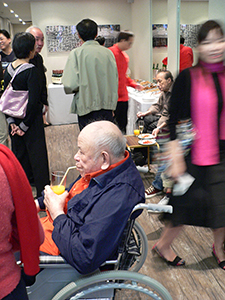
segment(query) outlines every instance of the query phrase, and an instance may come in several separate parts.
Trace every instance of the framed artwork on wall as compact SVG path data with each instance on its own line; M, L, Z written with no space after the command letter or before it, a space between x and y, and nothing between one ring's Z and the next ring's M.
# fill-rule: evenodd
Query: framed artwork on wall
M201 25L185 24L180 24L180 35L184 37L185 41L185 46L190 46L188 47L195 48L197 45L197 34L199 30L200 26ZM167 35L168 25L166 24L154 24L152 25L153 35L153 47L166 47L167 45Z
M75 25L48 25L50 26L46 26L45 33L46 31L47 48L49 53L58 52L66 52L78 47L81 46L81 42L78 36L77 30ZM98 35L103 36L106 38L105 47L109 47L113 45L116 41L117 36L120 30L120 25L116 24L118 25L98 25Z

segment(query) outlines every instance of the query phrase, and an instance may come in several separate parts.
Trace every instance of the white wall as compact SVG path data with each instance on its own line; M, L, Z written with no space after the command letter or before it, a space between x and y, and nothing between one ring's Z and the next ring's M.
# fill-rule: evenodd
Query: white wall
M133 67L134 65L133 73L135 77L139 79L150 80L150 74L151 70L150 63L150 53L151 49L150 44L150 33L151 29L150 14L150 0L134 0L134 2L132 5L132 16L131 14L132 22L132 27L135 35L135 39L134 44L132 48L133 56Z
M47 25L76 25L81 20L85 18L90 18L96 21L98 25L105 24L121 24L121 30L127 29L132 30L131 13L131 5L125 0L93 0L76 0L78 1L44 2L43 1L37 2L31 2L31 11L33 24L39 27L45 34L45 29ZM47 75L48 83L51 83L51 73L53 69L64 69L65 64L69 53L49 53L47 50L47 46L45 45L41 53L44 59L44 62L48 70ZM130 66L132 70L132 53L129 49L128 54L131 60Z

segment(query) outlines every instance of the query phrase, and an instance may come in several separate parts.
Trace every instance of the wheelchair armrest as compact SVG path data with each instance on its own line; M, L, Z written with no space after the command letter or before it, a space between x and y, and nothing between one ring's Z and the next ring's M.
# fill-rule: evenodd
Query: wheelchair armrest
M41 255L39 258L40 260L39 267L42 268L71 268L69 267L74 268L69 264L68 264L66 260L61 256L42 255ZM107 268L107 265L117 265L118 261L117 259L113 260L108 260L104 262L101 266Z

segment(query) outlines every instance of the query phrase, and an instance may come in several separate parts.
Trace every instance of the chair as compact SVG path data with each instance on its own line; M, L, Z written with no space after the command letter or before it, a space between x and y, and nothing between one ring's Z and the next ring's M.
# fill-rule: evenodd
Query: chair
M61 256L40 256L40 264L41 272L37 275L35 284L27 288L28 295L30 300L40 300L85 299L99 299L104 300L112 299L116 300L123 299L151 299L160 300L158 299L172 300L168 291L159 283L150 277L137 273L144 263L147 255L148 249L147 237L142 227L136 220L132 218L137 211L145 209L153 211L166 212L172 213L172 207L168 205L146 204L137 204L133 210L130 218L124 231L122 240L118 250L119 254L117 259L113 261L107 261L100 267L101 273L99 270L90 275L86 275L78 280L74 279L74 268L65 262Z

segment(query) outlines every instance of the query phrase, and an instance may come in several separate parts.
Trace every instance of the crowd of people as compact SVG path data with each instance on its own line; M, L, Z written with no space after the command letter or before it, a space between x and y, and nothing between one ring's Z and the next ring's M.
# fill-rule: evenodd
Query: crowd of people
M127 31L120 32L116 44L108 49L104 45L104 40L97 36L97 25L93 20L84 19L75 26L83 45L70 52L65 68L62 81L66 93L74 94L71 111L77 114L80 131L78 138L78 150L74 157L79 176L63 194L57 196L50 187L48 158L44 130L45 114L48 109L45 69L40 53L44 44L44 36L41 30L34 26L28 28L26 32L16 34L11 45L11 38L7 31L0 29L0 42L2 67L0 80L4 77L4 90L6 90L15 73L20 69L12 84L14 90L28 91L28 99L25 117L21 118L0 114L0 162L1 194L0 198L3 215L0 219L1 235L0 245L1 263L5 272L0 272L1 299L27 299L26 290L27 281L32 282L34 277L39 271L39 254L61 255L75 268L77 277L96 271L105 260L115 258L122 234L133 207L167 188L167 197L166 202L173 206L173 214L163 214L162 220L166 221L163 233L152 249L171 266L185 265L185 260L178 256L170 246L185 225L211 227L214 238L212 252L219 266L225 270L225 255L224 251L225 231L225 201L224 196L225 180L223 176L225 169L225 111L223 107L225 99L225 69L224 65L225 39L221 24L210 19L201 26L198 35L198 63L181 71L175 80L169 70L160 70L156 77L158 87L161 92L158 102L150 107L146 112L137 112L137 118L144 118L144 132L152 133L156 139L164 129L169 133L170 141L166 144L169 163L161 165L151 186L145 190L141 177L126 147L126 133L128 102L127 86L131 86L139 90L143 88L127 76L129 57L124 51L130 49L134 41L134 33ZM197 132L190 151L184 153L178 138L177 124L190 119ZM191 175L195 180L183 194L173 194L173 189L183 173ZM15 262L13 252L19 250L24 264L23 274ZM46 210L47 216L39 220L38 214L39 210ZM36 186L37 198L33 199L31 185ZM8 147L7 139L8 131L11 141L11 151ZM23 217L23 208L26 204L27 219ZM186 53L191 54L187 48Z

